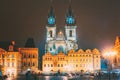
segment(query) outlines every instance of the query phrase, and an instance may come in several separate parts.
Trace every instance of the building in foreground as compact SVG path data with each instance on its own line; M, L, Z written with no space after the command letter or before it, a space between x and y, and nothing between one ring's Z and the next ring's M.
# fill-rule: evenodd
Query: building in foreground
M32 71L35 71L35 73L38 69L38 55L39 57L38 52L38 48L19 48L19 51L22 55L22 68L21 66L22 71L25 71L29 69Z
M38 48L16 48L15 50L15 42L12 42L12 44L10 44L8 50L3 50L5 49L0 48L0 71L2 71L4 75L5 73L6 75L15 77L16 76L20 73L25 71L25 73L28 69L32 71L37 71L38 69L38 53L39 55L38 50Z
M2 70L3 74L5 74L9 76L15 77L17 74L21 72L21 64L22 64L21 62L22 58L21 60L22 56L21 53L19 51L15 51L14 49L14 45L12 44L13 45L9 45L9 50L7 51L1 48L0 49L0 67L1 65L0 69Z
M53 55L50 53L49 52L44 55L43 54L42 61L42 70L46 72L52 71L56 71L67 72L65 71L69 72L73 72L75 71L75 72L83 70L84 71L89 71L100 70L101 68L101 54L98 49L96 49L92 50L88 49L85 51L84 51L81 49L75 52L74 50L71 50L67 53L69 54L65 54L61 52L55 55Z

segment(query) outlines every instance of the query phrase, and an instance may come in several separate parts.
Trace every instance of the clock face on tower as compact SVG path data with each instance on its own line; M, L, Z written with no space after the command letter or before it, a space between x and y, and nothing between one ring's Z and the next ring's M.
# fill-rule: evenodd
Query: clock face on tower
M69 24L74 24L75 21L73 17L72 16L68 16L66 22Z
M55 24L55 18L53 17L49 17L48 20L48 24L52 25Z

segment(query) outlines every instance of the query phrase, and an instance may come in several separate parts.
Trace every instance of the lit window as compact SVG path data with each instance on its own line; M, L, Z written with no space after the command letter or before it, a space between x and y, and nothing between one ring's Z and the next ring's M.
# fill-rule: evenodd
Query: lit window
M77 63L76 66L77 67L78 67Z
M44 67L46 67L46 64L44 64Z
M51 67L53 67L53 64L51 64Z
M24 53L24 58L26 58L26 55Z
M10 64L8 61L8 66L9 68Z
M61 64L61 67L63 67L63 64Z
M59 63L58 66L59 67L60 67Z
M35 66L35 63L33 61L33 66Z
M78 57L77 53L76 56L77 57Z
M12 58L14 58L14 54L12 54Z
M30 62L29 61L28 66L30 66Z
M48 66L49 68L49 63Z
M12 62L12 67L14 67L14 62Z

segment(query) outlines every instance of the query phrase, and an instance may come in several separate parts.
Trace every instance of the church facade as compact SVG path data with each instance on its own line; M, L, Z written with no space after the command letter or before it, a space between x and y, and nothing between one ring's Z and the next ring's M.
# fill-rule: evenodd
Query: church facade
M46 28L46 34L47 34L45 47L45 51L48 52L52 53L53 55L55 54L59 54L57 53L62 52L66 54L67 54L69 50L74 49L72 50L77 50L78 48L78 46L76 38L76 30L77 26L75 24L75 20L74 16L72 12L71 6L69 6L68 12L67 12L65 20L65 24L64 28L65 26L64 31L66 33L64 33L61 31L60 30L57 34L57 30L56 21L55 15L53 11L53 10L52 6L48 15L48 20Z

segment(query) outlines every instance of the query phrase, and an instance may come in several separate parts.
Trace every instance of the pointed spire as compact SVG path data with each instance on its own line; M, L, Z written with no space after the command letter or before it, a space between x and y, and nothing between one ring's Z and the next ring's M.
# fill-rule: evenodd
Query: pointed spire
M52 4L52 0L50 0L50 10L48 14L48 25L51 26L55 25L55 17Z
M52 0L50 0L50 11L48 16L50 16L54 17L53 7L52 2Z
M71 1L72 0L69 0L69 3L68 14L69 15L73 16L72 12Z
M69 4L68 11L66 17L66 24L69 25L75 25L75 20L72 10L71 4L71 0L69 0Z

